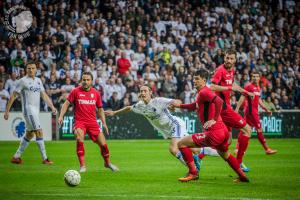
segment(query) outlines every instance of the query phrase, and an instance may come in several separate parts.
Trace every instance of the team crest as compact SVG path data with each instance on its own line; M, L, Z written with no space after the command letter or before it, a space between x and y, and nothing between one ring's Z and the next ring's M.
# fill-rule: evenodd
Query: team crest
M94 94L91 94L91 98L94 98Z

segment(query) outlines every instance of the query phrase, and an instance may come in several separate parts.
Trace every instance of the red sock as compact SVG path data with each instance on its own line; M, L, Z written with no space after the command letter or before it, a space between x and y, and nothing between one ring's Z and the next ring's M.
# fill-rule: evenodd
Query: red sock
M237 173L239 177L246 177L246 176L240 167L240 165L235 157L230 154L230 155L226 161L227 161L227 162L233 170Z
M83 142L77 141L77 154L79 162L80 162L80 166L85 166L85 161L84 154L85 156L84 144Z
M242 163L242 160L246 150L248 146L248 143L250 138L247 136L243 135L243 134L241 131L238 136L238 139L239 147L237 155L237 159L239 163Z
M268 148L267 143L266 145L266 140L262 132L263 131L257 131L257 135L258 139L263 146L264 150L267 150Z
M199 159L203 159L206 155L202 153L198 154Z
M110 154L109 156L109 150L107 144L104 144L104 145L100 147L101 153L102 156L105 162L105 165L108 165L110 163L109 158Z
M179 148L179 150L180 150L187 165L189 169L189 173L193 174L197 174L197 170L195 166L193 155L191 149L187 147L182 147L184 148Z
M239 148L239 144L237 140L236 146L236 150L240 149Z

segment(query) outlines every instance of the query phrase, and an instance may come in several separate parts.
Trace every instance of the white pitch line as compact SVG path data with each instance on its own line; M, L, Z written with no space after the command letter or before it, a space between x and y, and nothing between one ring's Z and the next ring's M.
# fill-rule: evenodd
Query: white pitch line
M272 200L270 199L253 198L235 197L221 197L201 196L186 196L166 195L153 195L125 194L73 194L59 193L55 194L43 193L30 193L26 194L21 194L24 196L43 196L72 197L113 197L132 198L138 198L142 197L149 198L158 198L175 199L173 198L180 199L206 199L225 200Z

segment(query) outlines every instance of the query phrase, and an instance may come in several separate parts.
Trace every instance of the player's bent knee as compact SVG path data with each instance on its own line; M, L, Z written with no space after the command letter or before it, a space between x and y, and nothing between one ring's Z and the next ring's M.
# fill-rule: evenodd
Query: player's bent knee
M35 133L36 137L39 138L43 138L43 134L42 130L36 130Z
M34 137L35 131L33 130L31 131L26 131L25 138L26 136L26 139L30 140Z

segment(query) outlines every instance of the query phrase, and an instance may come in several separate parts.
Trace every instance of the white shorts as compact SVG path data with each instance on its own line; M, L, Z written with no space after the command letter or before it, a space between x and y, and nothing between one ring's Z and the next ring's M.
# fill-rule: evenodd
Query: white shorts
M179 119L178 119L174 121L172 127L170 135L169 139L170 138L181 138L188 135L185 122L183 120Z
M39 111L31 111L27 110L28 111L25 116L25 112L24 114L24 118L26 122L26 130L29 131L42 129L41 128L39 117Z

